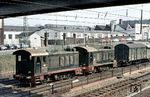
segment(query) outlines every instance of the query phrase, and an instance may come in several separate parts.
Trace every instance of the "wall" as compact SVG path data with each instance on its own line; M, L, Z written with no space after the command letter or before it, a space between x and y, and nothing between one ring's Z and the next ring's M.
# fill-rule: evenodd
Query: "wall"
M42 41L41 40L42 38L37 34L36 33L32 34L29 38L30 42L30 46L33 47L41 47L42 45Z
M22 32L18 31L5 31L4 34L5 35L4 44L19 44L19 38L16 38L15 36L20 34ZM9 39L9 35L12 35L12 39Z
M146 40L150 38L150 25L148 24L142 24L142 32L140 32L140 29L141 25L139 24L135 24L135 40ZM146 35L146 33L147 33L147 34Z
M14 75L15 73L16 68L15 65L15 56L10 53L7 53L7 51L2 52L1 50L0 55L0 76L2 77L8 75L10 75L10 73L12 77L12 72ZM9 61L8 62L8 60L9 60Z

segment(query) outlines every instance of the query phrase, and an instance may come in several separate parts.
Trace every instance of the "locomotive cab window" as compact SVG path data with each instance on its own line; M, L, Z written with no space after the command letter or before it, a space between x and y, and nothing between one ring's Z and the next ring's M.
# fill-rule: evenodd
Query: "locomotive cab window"
M46 61L47 59L47 57L45 56L43 56L43 61L44 63L48 61Z
M18 60L16 61L21 61L21 55L18 55Z
M90 54L89 63L92 64L93 63L93 59L94 55L93 53L88 53Z

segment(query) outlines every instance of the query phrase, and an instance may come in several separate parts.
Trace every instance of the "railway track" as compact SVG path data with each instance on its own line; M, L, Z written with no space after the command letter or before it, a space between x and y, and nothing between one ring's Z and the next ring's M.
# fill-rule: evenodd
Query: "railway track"
M50 83L45 84L36 86L37 87L30 88L8 89L8 91L13 90L11 91L15 91L16 92L12 94L19 97L21 96L25 97L29 97L30 94L32 97L36 96L34 97L41 95L39 96L47 94L54 94L52 93L56 94L59 93L59 94L67 92L72 88L76 87L90 83L91 83L104 79L109 78L115 76L119 76L123 74L121 73L125 73L130 72L136 70L138 70L138 68L134 66L132 66L132 70L129 69L131 69L130 66L128 67L123 67L123 69L121 68L117 68L110 70L104 70L103 72L99 73L95 73L90 75L84 76L80 76L77 78L76 77L72 79L69 79L56 82ZM74 83L72 82L76 80L77 79L80 81ZM141 66L139 69L146 68L143 66ZM19 83L14 83L14 87L17 84ZM5 93L3 94L8 93L9 95L9 92L2 92ZM12 81L8 82L10 81L7 82L9 83ZM0 81L1 83L1 79Z
M38 86L27 91L31 91L31 94L44 94L57 93L55 94L59 93L59 94L67 92L72 88L76 87L90 83L91 83L101 80L115 76L121 76L123 72L124 73L130 72L130 67L124 67L122 72L122 68L118 68L108 71L107 70L102 73L97 73L85 76L79 76L78 79L79 81L75 83L72 82L76 80L76 78L65 80L60 81L52 83L50 83ZM141 69L145 68L143 66L139 68L135 67L132 66L132 71L140 69Z
M149 79L150 81L150 73L146 73L148 74L144 74L140 76L130 79L126 79L116 83L111 84L106 86L92 91L77 95L74 97L124 97L128 95L129 91L132 92L132 91L136 92L142 89L143 83L148 81ZM124 92L127 91L126 93ZM120 93L123 92L125 93ZM121 96L118 96L119 95Z

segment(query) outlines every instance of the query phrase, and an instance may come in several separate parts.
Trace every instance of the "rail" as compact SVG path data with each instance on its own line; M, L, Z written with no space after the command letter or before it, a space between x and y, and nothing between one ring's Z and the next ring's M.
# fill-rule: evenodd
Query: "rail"
M102 72L97 73L85 76L79 76L78 78L76 77L72 79L69 79L56 82L44 84L43 85L39 85L39 86L27 89L28 90L17 91L17 93L15 93L16 96L19 95L18 97L20 97L20 95L24 97L31 97L29 96L34 97L39 96L49 94L47 95L51 94L55 94L59 93L60 94L70 91L70 89L90 83L98 81L104 79L109 78L114 76L119 77L123 76L121 75L123 74L129 72L127 73L132 73L132 71L142 69L147 67L147 65L145 66L146 65L142 65L140 66L139 64L139 68L138 68L134 66L124 67L120 68L116 68L108 70L107 69ZM2 92L5 93L5 92L6 91ZM105 92L103 91L102 91L100 92Z

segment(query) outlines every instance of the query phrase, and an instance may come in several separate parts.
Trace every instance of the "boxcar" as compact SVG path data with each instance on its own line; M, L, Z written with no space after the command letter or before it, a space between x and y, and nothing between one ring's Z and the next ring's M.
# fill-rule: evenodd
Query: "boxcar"
M146 59L147 57L147 50L145 45L144 44L136 43L128 43L124 44L117 44L115 47L115 60L116 60L118 65L121 66L123 66L129 64L134 64L138 62L140 62Z

